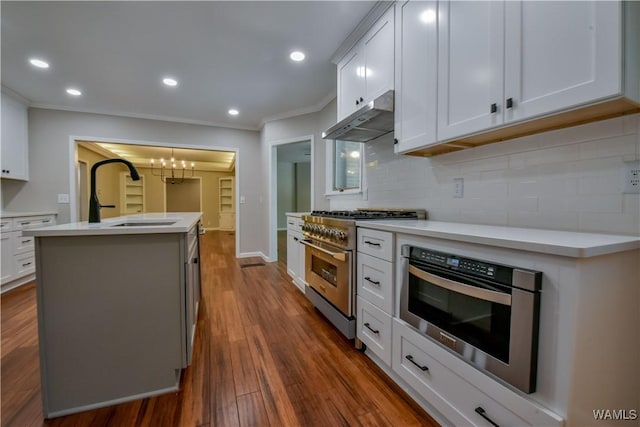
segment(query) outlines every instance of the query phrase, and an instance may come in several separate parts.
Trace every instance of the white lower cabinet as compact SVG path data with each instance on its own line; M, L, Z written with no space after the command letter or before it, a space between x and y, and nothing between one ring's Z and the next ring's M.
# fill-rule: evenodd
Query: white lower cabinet
M562 422L547 414L538 406L486 376L476 383L469 382L478 375L466 375L466 371L472 368L463 361L441 348L400 320L393 318L392 370L425 400L443 415L452 425L501 426L559 426Z
M357 301L357 336L367 347L367 349L375 354L387 365L391 366L392 325L392 320L391 316L362 298L358 296Z
M301 243L304 237L301 230L302 221L299 217L289 216L287 218L287 271L294 284L304 293L306 284L305 277L305 246Z
M13 216L7 216L2 219L1 248L2 246L2 269L1 278L2 292L6 291L33 280L36 269L34 246L34 238L29 236L23 236L22 231L27 229L43 227L55 225L55 215L49 215Z

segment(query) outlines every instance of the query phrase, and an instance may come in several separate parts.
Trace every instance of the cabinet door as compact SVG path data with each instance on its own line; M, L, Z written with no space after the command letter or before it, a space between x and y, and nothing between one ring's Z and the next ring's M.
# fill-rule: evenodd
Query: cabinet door
M394 9L392 6L374 26L365 37L364 43L365 59L365 66L364 70L365 78L365 89L364 102L368 102L389 90L394 88Z
M4 232L0 234L1 262L1 283L3 284L9 282L13 278L14 272L14 268L13 235L14 232Z
M301 233L297 233L298 241L298 268L297 270L299 282L301 285L306 284L305 275L305 269L306 261L305 251L306 247L301 242L304 237ZM301 289L304 293L304 288L302 285Z
M513 107L505 109L505 122L519 120L576 106L621 93L621 3L614 1L552 1L548 2L526 1L507 1L505 12L505 99L511 99Z
M504 3L488 1L452 1L439 3L440 11L438 50L438 140L447 140L502 124L503 63L504 27Z
M338 64L338 121L347 116L359 108L364 100L365 92L365 75L364 52L359 50L358 46L349 53L345 59ZM360 101L362 97L363 101Z
M1 157L2 177L23 180L28 180L28 141L27 118L27 107L6 95L2 93L1 100Z
M437 1L409 1L397 6L396 14L396 58L395 81L395 136L398 141L394 148L396 153L402 153L436 142L437 101Z
M287 271L290 276L294 279L299 275L299 246L301 246L298 238L294 232L289 231L287 234Z

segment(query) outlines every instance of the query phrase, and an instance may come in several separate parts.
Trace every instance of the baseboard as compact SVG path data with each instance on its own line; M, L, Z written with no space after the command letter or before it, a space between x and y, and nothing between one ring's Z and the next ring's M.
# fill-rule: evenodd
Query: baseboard
M249 252L239 253L236 258L244 258L259 257L263 259L264 261L270 263L275 261L272 260L263 253L259 251L257 252Z
M204 230L209 231L217 231L221 229L217 227L216 227L204 227Z
M35 272L30 274L22 277L2 285L0 289L0 293L3 294L6 292L28 283L35 280Z

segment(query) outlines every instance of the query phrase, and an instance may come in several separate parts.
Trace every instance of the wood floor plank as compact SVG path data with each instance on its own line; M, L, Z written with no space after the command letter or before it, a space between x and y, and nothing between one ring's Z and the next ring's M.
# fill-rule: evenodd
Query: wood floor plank
M269 427L270 425L268 417L265 409L261 392L255 392L238 396L238 408L240 423L240 427Z
M354 349L353 342L346 339L316 310L295 286L286 272L286 253L280 252L280 263L266 263L260 258L235 259L235 232L209 231L201 237L201 261L202 293L194 346L193 364L183 371L180 391L48 420L43 419L40 389L35 284L31 283L1 295L1 415L1 427L41 427L150 427L321 426L434 426L438 425L367 357ZM263 263L263 266L240 268L244 263Z

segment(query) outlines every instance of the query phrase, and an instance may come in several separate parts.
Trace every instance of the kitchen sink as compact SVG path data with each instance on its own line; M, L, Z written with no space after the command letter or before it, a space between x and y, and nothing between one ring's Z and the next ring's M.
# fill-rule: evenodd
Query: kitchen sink
M130 227L151 226L166 226L175 224L176 221L143 221L137 222L133 221L131 222L126 222L112 225L111 227Z

